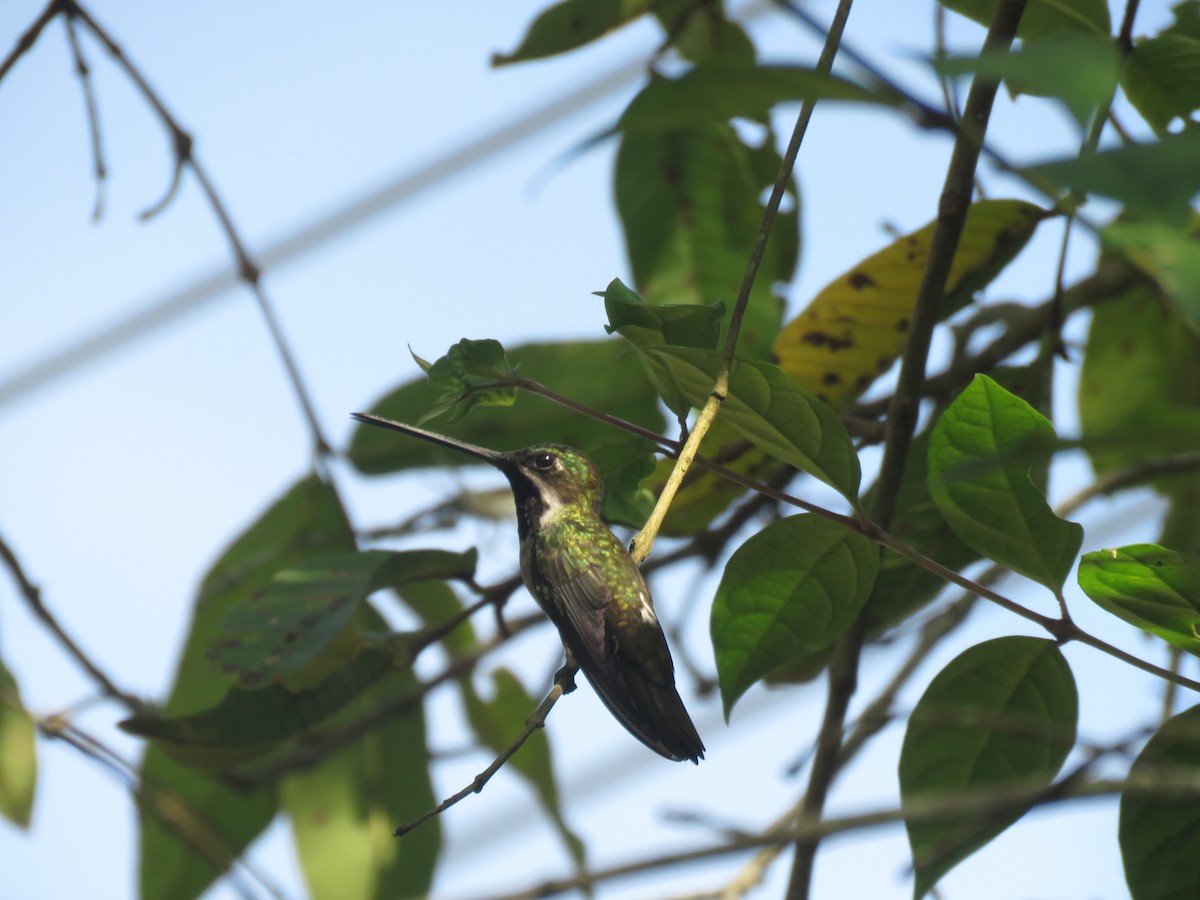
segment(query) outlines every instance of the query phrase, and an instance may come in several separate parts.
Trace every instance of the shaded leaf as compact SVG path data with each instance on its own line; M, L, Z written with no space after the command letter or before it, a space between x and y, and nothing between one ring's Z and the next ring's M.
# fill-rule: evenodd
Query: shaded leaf
M1035 180L1043 179L1061 187L1111 198L1123 204L1130 215L1179 227L1187 225L1191 215L1191 202L1200 188L1200 168L1194 164L1200 152L1200 133L1189 133L1169 136L1157 143L1135 144L1027 167L1021 170Z
M1059 99L1080 125L1086 125L1098 107L1108 102L1115 90L1122 60L1120 54L1108 37L1081 32L1063 34L1026 44L1014 52L986 52L974 57L956 57L934 60L934 68L940 73L952 76L971 73L1005 81L1011 91L1039 96L1050 96Z
M667 35L672 37L672 46L683 58L696 63L715 62L727 65L752 66L757 56L753 44L743 28L726 17L722 3L696 3L691 0L666 0L654 4L654 13Z
M649 304L708 305L723 301L731 312L745 271L747 249L752 246L764 210L760 198L776 177L780 159L770 139L757 149L747 146L728 124L719 123L678 132L623 134L616 160L615 195L636 290ZM795 270L799 238L798 204L794 192L789 198L790 207L778 216L751 294L739 338L740 355L765 358L780 327L782 303L772 292L773 284L790 280Z
M400 841L391 835L395 827L418 816L436 804L430 777L424 711L420 704L392 717L351 744L333 752L313 768L287 775L281 782L281 809L290 817L300 863L313 900L365 900L425 896L431 885L440 845L440 822L432 820ZM344 715L361 715L418 687L410 668L387 675L345 710ZM387 625L372 609L367 626L383 631Z
M655 496L641 484L655 469L654 445L644 439L632 438L610 440L593 449L591 458L604 480L604 493L601 506L601 516L608 522L639 528L646 522L653 508Z
M338 637L362 600L380 588L427 579L470 578L474 573L477 552L473 549L463 554L437 550L348 552L318 556L279 571L264 588L236 603L222 621L225 634L211 646L208 657L224 671L237 673L240 688L254 688L270 684L304 669Z
M491 699L483 699L475 692L468 679L462 681L463 696L469 721L477 736L495 755L504 751L520 733L526 720L538 706L538 699L529 694L511 671L501 668L491 673L494 691ZM508 765L516 769L534 788L565 846L577 865L582 867L586 863L585 845L563 819L548 738L544 729L536 730L510 760Z
M538 381L582 404L615 415L653 431L660 431L664 421L649 381L629 360L627 345L617 340L590 342L560 342L552 344L532 344L508 350L507 356L523 377ZM439 429L452 437L498 449L513 449L539 443L564 443L591 454L595 447L612 440L618 434L612 427L537 396L524 394L512 408L475 408L468 418ZM383 474L411 468L484 464L472 458L419 440L398 440L394 432L361 424L355 428L348 455L351 463L363 474ZM415 422L436 403L436 393L422 377L400 387L372 405L370 413L403 422ZM598 378L595 373L621 371L621 378Z
M150 786L139 811L141 816L140 889L142 900L186 900L199 896L238 856L275 815L276 801L271 787L244 794L174 761L153 744L148 747L140 769L143 783ZM264 587L275 572L312 554L353 549L353 537L335 493L314 476L298 483L232 543L203 580L174 686L162 714L179 717L215 706L234 683L233 677L215 672L206 657L207 648L221 635L221 622L234 603Z
M910 716L900 757L899 774L902 803L958 795L971 790L997 790L1005 787L1024 788L1050 784L1074 744L1078 714L1078 698L1073 676L1058 647L1052 641L1025 637L1003 637L974 646L958 656L933 679ZM920 823L906 822L915 870L914 898L920 900L953 866L1007 828L1027 811L1028 804L955 821Z
M1076 33L1106 36L1111 32L1111 22L1107 3L1103 0L1029 0L1020 21L1017 36L1024 41L1058 33ZM943 6L986 26L991 22L997 0L941 0Z
M914 303L925 267L935 223L931 222L865 259L823 288L802 312L785 326L774 344L774 354L784 372L837 410L845 409L881 375L890 369L903 348ZM1047 211L1021 200L981 200L970 205L960 243L950 270L943 307L947 315L970 300L972 294L987 285L1018 255Z
M932 431L929 449L930 493L951 528L964 543L984 555L1050 588L1058 595L1079 550L1083 533L1081 526L1055 516L1033 478L1047 463L1056 436L1050 422L1023 400L1008 392L986 376L979 374L939 418Z
M644 14L654 6L653 0L563 0L540 13L530 25L517 48L510 53L493 53L491 64L496 67L518 62L543 58L572 50L591 42Z
M5 665L0 660L0 815L19 827L27 829L30 823L37 779L36 730L33 718L22 704L17 682Z
M879 549L866 537L824 518L806 514L785 518L769 525L738 548L727 563L711 611L711 632L726 718L741 694L766 674L796 658L828 646L853 622L870 592L879 563Z
M841 101L894 106L896 102L839 77L804 68L780 66L741 66L701 63L677 78L655 77L638 93L619 119L614 130L630 133L664 132L694 128L741 117L765 122L772 105L788 101Z
M1157 223L1134 223L1118 222L1104 228L1102 235L1105 247L1118 251L1136 266L1154 279L1165 296L1190 319L1193 326L1200 325L1200 243L1195 236L1184 231Z
M1188 122L1193 112L1200 108L1200 39L1180 34L1163 34L1137 42L1128 56L1122 79L1123 88L1130 102L1146 120L1160 137L1166 136L1169 124L1178 117Z
M1168 791L1152 795L1125 794L1121 799L1118 835L1126 878L1132 900L1186 900L1200 895L1200 807L1192 796L1172 798ZM1148 742L1130 768L1128 779L1181 778L1194 785L1200 774L1200 707L1193 707L1169 719Z
M1085 554L1080 562L1078 580L1081 589L1099 606L1135 626L1193 654L1200 654L1200 559L1151 544L1139 544Z

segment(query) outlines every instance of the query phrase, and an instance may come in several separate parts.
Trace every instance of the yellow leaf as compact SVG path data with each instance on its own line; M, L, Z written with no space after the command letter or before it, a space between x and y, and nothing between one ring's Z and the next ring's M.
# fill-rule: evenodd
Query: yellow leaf
M783 328L773 348L781 368L803 387L811 391L836 410L847 408L873 381L891 367L902 350L935 224L931 222L857 264L824 288L799 315ZM947 298L943 305L947 314L967 302L972 294L996 277L1027 243L1038 223L1050 213L1035 205L1017 200L982 200L971 205L947 284Z

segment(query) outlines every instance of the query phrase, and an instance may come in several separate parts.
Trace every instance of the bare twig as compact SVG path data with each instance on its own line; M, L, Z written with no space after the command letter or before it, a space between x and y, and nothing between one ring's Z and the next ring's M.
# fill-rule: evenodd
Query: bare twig
M9 571L26 603L35 616L47 627L67 653L84 669L105 696L115 699L133 713L143 713L149 710L148 705L142 700L116 686L112 680L82 649L69 635L43 602L40 589L29 580L19 560L12 549L4 539L0 536L0 559Z
M487 768L477 775L471 783L415 819L396 828L394 836L401 837L421 825L444 812L464 799L474 793L479 793L488 782L539 728L543 727L550 712L561 696L574 688L573 681L569 687L564 687L564 681L556 679L554 686L540 704L526 721L520 733L494 760Z
M90 136L93 162L93 171L96 182L96 196L92 216L93 222L97 222L102 218L105 202L107 168L105 162L97 104L89 67L78 38L75 20L69 13L65 17L66 32L83 93Z

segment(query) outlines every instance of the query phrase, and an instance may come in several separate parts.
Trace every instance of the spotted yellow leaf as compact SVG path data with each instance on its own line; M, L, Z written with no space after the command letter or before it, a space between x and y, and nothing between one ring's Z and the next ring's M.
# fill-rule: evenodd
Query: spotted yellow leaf
M931 222L860 262L820 291L805 310L783 328L773 348L781 369L836 410L845 409L879 376L891 367L902 350L935 224ZM1025 245L1047 212L1034 204L1011 200L982 200L971 205L947 284L946 313L960 307L978 290L994 279Z

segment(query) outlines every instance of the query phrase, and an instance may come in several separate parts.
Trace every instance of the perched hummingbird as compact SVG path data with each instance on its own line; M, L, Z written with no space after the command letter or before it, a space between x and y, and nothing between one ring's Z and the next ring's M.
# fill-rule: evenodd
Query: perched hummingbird
M631 556L600 518L603 483L593 463L579 451L563 445L538 445L509 453L496 452L413 426L357 412L352 417L362 422L392 429L468 454L499 469L508 478L516 503L520 542L520 564L524 584L559 631L567 652L568 664L580 667L612 714L640 741L667 759L700 761L705 748L675 688L673 662L643 576Z

